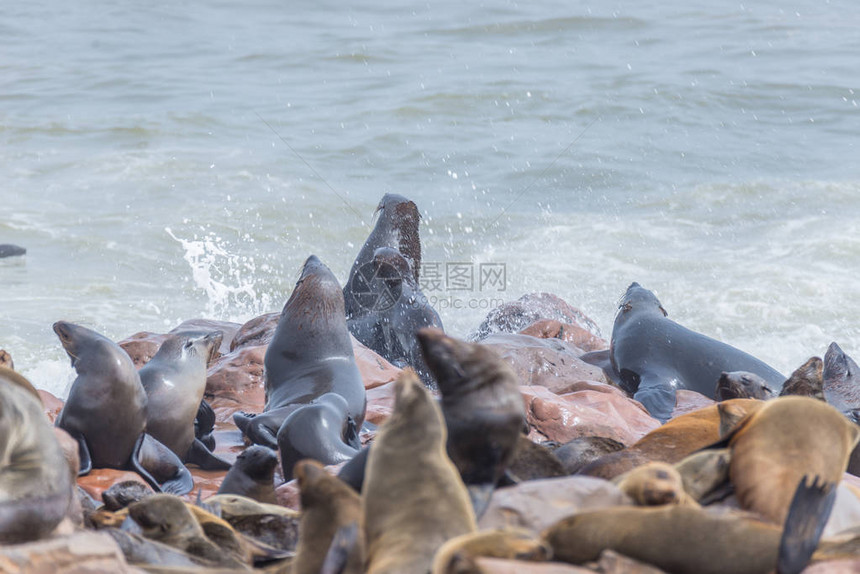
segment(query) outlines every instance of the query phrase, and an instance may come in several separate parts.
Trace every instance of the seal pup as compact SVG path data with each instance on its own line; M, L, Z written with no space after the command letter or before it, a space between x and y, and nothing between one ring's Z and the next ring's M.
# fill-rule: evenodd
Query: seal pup
M27 379L8 368L0 367L0 544L19 543L38 539L48 535L67 516L73 501L73 478L60 444L44 412L38 393Z
M274 479L274 471L278 461L277 455L275 451L267 447L259 445L252 445L239 454L236 460L222 481L217 494L233 494L243 496L266 504L276 504L276 497L273 483Z
M356 492L337 478L326 471L319 462L308 460L304 460L295 465L295 472L299 486L302 511L299 526L299 539L294 560L291 566L291 574L316 574L320 572L336 533L343 527L359 523L361 504L359 496ZM348 550L343 558L347 572L358 573L363 572L363 542L360 530L356 530L358 537Z
M195 421L201 408L206 384L207 364L210 357L219 347L223 336L220 331L205 333L195 333L191 332L171 334L165 339L152 359L138 371L142 384L147 396L147 408L146 427L147 433L169 448L186 463L194 464L206 470L225 470L230 468L230 463L216 456L195 435Z
M314 459L326 465L337 464L351 460L360 450L359 431L349 413L348 404L343 397L335 393L326 393L311 403L289 414L279 429L277 438L284 480L292 480L294 463L306 458Z
M358 254L351 268L348 279L343 291L347 318L359 317L367 312L366 302L362 299L361 294L384 292L384 287L375 281L372 274L362 273L363 268L371 262L377 249L381 247L389 247L398 251L408 262L413 274L415 283L418 283L421 263L421 250L419 234L420 213L415 203L401 195L393 194L385 194L376 208L377 222Z
M587 437L578 437L556 448L553 453L561 463L566 473L570 475L578 472L587 465L608 454L624 449L625 445L619 441L606 437L591 436Z
M613 370L619 374L623 389L644 405L651 415L664 423L668 420L675 406L675 390L688 388L714 399L714 383L722 373L741 370L751 372L761 377L776 391L781 390L785 377L760 360L729 345L690 330L669 319L667 313L654 293L633 282L621 300L614 324L610 345L610 357Z
M440 404L447 430L447 453L468 488L477 516L482 515L493 489L514 458L526 416L517 378L510 366L486 345L463 342L448 336L438 329L427 328L419 331L417 336L428 364L438 383L441 395Z
M346 400L348 407L347 413L356 428L361 428L365 417L366 399L364 384L355 361L351 338L346 325L342 290L332 273L316 256L312 255L304 262L302 273L280 316L277 327L264 357L266 404L263 413L258 415L234 414L234 421L243 434L254 443L278 450L277 434L282 424L290 413L330 392L338 394Z
M22 247L12 244L0 244L0 258L4 258L16 256L22 256L26 254L26 249Z
M427 327L443 328L441 319L422 292L408 261L399 251L391 247L379 247L373 254L372 260L359 271L369 275L379 284L380 290L373 293L371 298L365 301L365 294L353 294L353 298L373 307L365 310L363 314L350 318L347 322L350 331L357 340L398 367L411 366L428 386L433 388L435 383L425 363L415 334L419 329Z
M767 382L756 374L744 371L733 371L731 372L722 372L718 381L714 394L714 398L719 402L727 400L740 398L751 399L766 400L774 397L775 393L771 388L767 386Z
M128 354L114 342L94 331L65 321L54 323L53 328L77 372L77 377L72 384L68 398L55 423L78 442L81 467L80 474L86 474L93 468L133 469L157 491L185 494L193 488L193 481L189 472L175 454L153 438L145 434L147 398L138 374Z
M14 370L14 363L10 354L4 349L0 349L0 367L5 367L11 370Z
M860 381L857 377L860 369L854 360L843 351L836 342L832 342L825 353L823 376L824 394L827 402L854 421L860 424Z
M651 462L640 466L617 478L613 482L639 506L657 506L670 504L695 507L700 506L685 490L682 476L676 468L670 464L659 462Z
M823 388L823 362L821 358L817 357L812 357L795 370L784 384L780 396L804 396L824 401L826 401Z
M447 433L440 408L413 371L404 370L395 381L395 404L391 416L380 428L368 457L361 507L362 525L366 542L366 574L422 574L430 571L435 552L449 539L476 531L477 527L467 491L458 471L445 452Z
M777 568L780 574L798 574L805 567L817 545L833 504L835 493L834 485L802 482L795 488L791 514L783 527L763 522L733 512L717 514L700 508L672 505L657 507L616 507L584 512L565 518L543 532L542 537L552 547L554 560L577 564L596 561L603 550L608 549L675 574L768 574Z

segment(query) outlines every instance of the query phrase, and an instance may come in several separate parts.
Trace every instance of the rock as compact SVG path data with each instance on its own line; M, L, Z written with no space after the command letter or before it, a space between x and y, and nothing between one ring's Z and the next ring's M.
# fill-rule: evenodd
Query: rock
M855 574L860 571L860 557L855 559L835 560L823 561L812 564L802 571L802 574Z
M598 570L603 574L665 574L664 571L652 566L627 557L607 549L602 552L597 563Z
M593 570L557 562L530 562L519 560L510 560L494 558L476 558L475 563L483 574L594 574Z
M49 420L53 423L64 406L64 402L53 394L47 391L40 389L36 389L43 403L45 413Z
M218 357L229 353L231 349L231 344L235 335L242 326L238 323L208 319L192 319L183 322L169 332L172 334L190 331L208 333L218 331L222 332L222 341L217 353L210 359L210 366Z
M556 320L548 319L541 319L529 325L524 329L520 330L519 334L527 335L547 339L559 339L587 352L605 350L609 348L609 343L604 339L595 335L588 330L576 324L562 323Z
M111 537L104 533L82 530L66 536L51 538L25 544L0 546L0 571L7 572L69 574L89 574L99 572L112 572L126 574L142 574L143 571L128 565L120 549Z
M297 480L294 479L279 486L275 489L277 501L279 505L299 511L301 510L300 497L300 491Z
M583 381L609 382L601 368L587 363L578 358L583 352L557 339L541 339L527 335L501 333L488 336L480 342L489 346L511 365L522 385L537 385L546 387L556 394L570 392L570 386Z
M695 391L684 389L680 389L676 391L676 405L669 419L674 418L715 404L715 401Z
M510 527L521 527L536 534L565 517L579 512L626 504L630 504L630 500L613 484L601 479L575 476L570 477L536 480L521 483L515 486L497 489L493 494L488 508L479 521L479 529L486 529Z
M367 391L367 408L365 418L366 421L378 426L384 422L390 415L393 409L394 403L394 383L390 383L373 388Z
M155 355L163 341L167 338L167 334L159 334L145 331L134 334L129 337L118 342L118 345L124 349L131 358L136 368L139 369L145 365Z
M555 295L547 293L532 293L521 296L518 300L506 303L490 311L485 319L475 332L468 337L470 341L479 341L491 334L500 332L509 333L515 333L527 327L531 324L541 319L552 319L564 323L576 325L598 337L600 333L596 323L578 309L573 307Z
M650 416L641 404L620 394L590 390L578 391L560 396L554 394L544 387L538 386L524 386L520 388L525 402L527 417L530 429L529 437L538 442L548 440L563 444L577 437L594 436L610 438L626 445L632 444L660 425L659 421Z
M264 377L264 359L267 346L244 346L224 356L209 369L205 393L205 399L229 399L239 404L248 406L249 412L260 412L265 404Z
M148 486L146 482L136 472L128 470L103 469L93 469L89 474L77 478L77 483L89 496L98 501L102 500L102 493L116 483L127 481L138 481Z
M366 389L373 389L394 381L401 370L372 350L368 348L351 336L356 363L358 367Z
M230 344L230 350L234 351L246 346L267 346L271 339L277 326L281 313L277 312L263 315L250 320L239 327Z

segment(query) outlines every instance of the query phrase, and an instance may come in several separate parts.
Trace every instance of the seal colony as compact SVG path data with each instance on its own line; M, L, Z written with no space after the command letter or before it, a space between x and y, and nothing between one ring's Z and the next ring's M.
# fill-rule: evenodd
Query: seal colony
M791 574L833 560L860 562L860 483L845 472L860 468L857 364L834 342L822 360L813 355L787 379L752 355L671 321L657 295L633 282L622 297L609 343L582 313L547 293L522 298L516 309L532 323L494 322L506 334L468 343L444 333L439 317L420 292L420 214L414 202L390 193L379 203L377 223L355 260L345 285L316 256L309 256L281 313L256 318L244 325L199 321L166 335L155 335L138 372L125 349L92 329L60 320L53 327L77 374L65 404L38 390L13 369L12 348L0 353L0 563L59 565L47 546L96 530L115 563L108 566L82 551L75 555L80 566L124 572L128 564L152 571L235 571L424 574L568 571L564 563L604 574L645 567L671 573L730 572ZM552 378L532 376L551 369Z

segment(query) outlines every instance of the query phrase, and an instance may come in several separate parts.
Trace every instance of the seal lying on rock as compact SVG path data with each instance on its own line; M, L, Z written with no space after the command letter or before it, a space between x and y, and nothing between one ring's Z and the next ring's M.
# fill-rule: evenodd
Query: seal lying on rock
M277 453L270 448L259 445L252 445L239 454L235 462L222 481L217 494L221 495L232 494L246 497L262 503L276 504L276 497L273 482L275 468L278 462Z
M18 543L38 539L48 535L66 515L72 502L73 482L63 451L44 413L38 393L22 375L0 366L0 544Z
M610 346L611 365L621 382L621 386L646 407L651 415L663 422L669 418L675 405L675 390L688 388L714 399L714 385L723 372L748 371L762 377L773 390L780 391L785 377L760 360L729 345L690 330L668 319L666 311L653 293L634 282L630 286L621 301L614 323Z
M342 414L348 428L360 429L364 421L366 405L365 388L355 360L351 338L347 329L341 289L333 273L313 254L305 261L301 276L283 310L274 335L265 354L265 379L266 401L264 412L258 415L234 414L234 421L241 431L253 442L278 450L278 431L290 413L313 402L327 393L335 393L345 399L347 410ZM321 442L341 441L345 439L339 434L344 425L336 425L336 428L315 427L315 432L325 432L327 436L316 436ZM359 448L356 441L352 448Z
M144 432L146 425L146 395L137 372L128 354L112 341L92 330L60 320L53 327L77 372L66 402L55 423L78 441L82 475L94 468L130 469L139 473L154 489L177 494L187 494L193 487L192 477L179 458L165 446Z

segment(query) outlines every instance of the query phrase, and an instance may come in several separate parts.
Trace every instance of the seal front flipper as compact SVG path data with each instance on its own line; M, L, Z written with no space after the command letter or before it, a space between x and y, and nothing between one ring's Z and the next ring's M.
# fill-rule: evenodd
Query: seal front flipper
M83 476L88 474L92 469L92 461L88 445L87 445L85 437L79 432L68 432L73 439L77 441L80 463L78 474L78 476Z
M271 429L260 420L261 415L250 415L247 413L237 412L233 414L234 423L252 443L266 446L274 450L278 449L277 438L274 431Z
M232 465L227 461L213 454L200 439L195 439L192 443L184 458L184 463L194 464L204 470L229 470Z
M215 440L212 434L216 420L215 414L212 408L206 400L201 400L194 423L194 427L195 437L201 441L209 451L214 451L215 447Z
M810 485L810 478L807 474L800 482L791 503L780 543L777 570L777 574L798 574L804 570L816 549L834 504L837 491L834 483L819 482L817 475Z
M641 403L648 411L650 415L664 423L670 418L675 406L676 400L676 394L675 389L671 384L652 375L646 374L641 375L639 389L634 393L633 398Z
M352 522L348 524L340 527L335 533L320 570L320 574L343 574L346 570L350 554L356 551L356 547L360 543L359 538L359 528L357 522Z
M143 476L157 492L179 495L188 494L193 488L193 479L190 472L176 455L167 447L149 435L144 433L139 441L131 461L132 468Z

